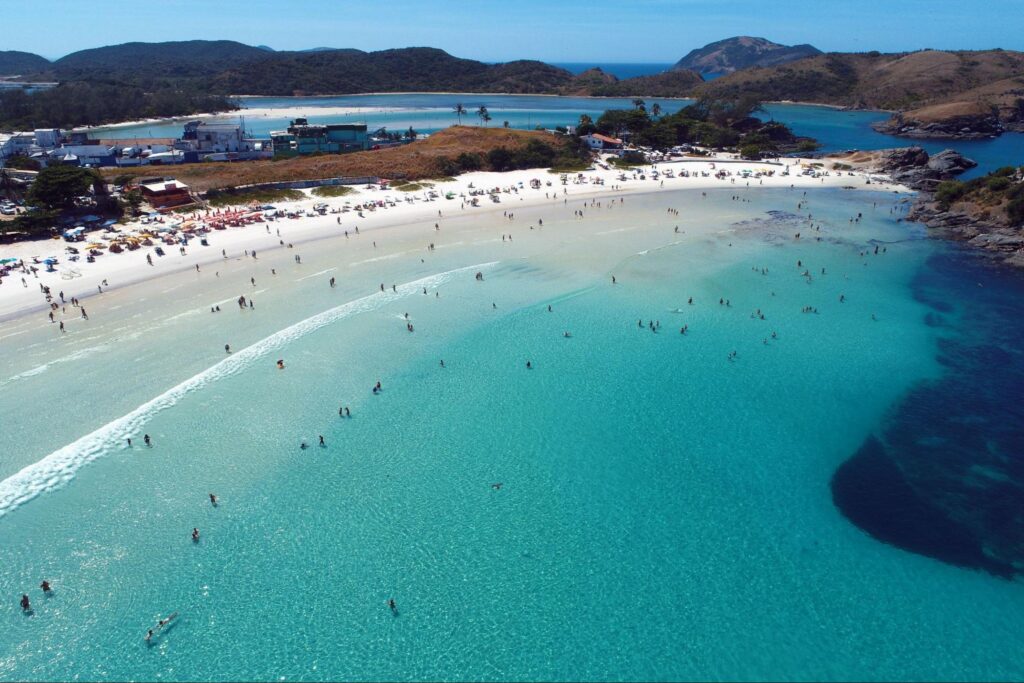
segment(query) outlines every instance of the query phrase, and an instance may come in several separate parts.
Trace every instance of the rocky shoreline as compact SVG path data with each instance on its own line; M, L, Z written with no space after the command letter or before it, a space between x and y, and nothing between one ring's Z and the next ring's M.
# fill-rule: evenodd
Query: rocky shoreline
M957 202L946 208L936 200L935 192L941 182L950 180L978 164L950 148L931 156L924 149L916 146L867 152L853 152L839 158L845 163L868 170L886 174L896 181L918 192L906 219L924 224L934 236L965 243L998 262L1015 267L1024 268L1024 229L1010 225L1003 214L972 202L964 201Z
M965 242L985 255L1005 265L1024 268L1024 235L1021 230L998 222L984 219L977 213L971 210L941 209L930 194L924 193L917 198L906 219L925 224L936 236L956 241Z
M872 128L880 133L896 136L921 139L973 140L996 138L1007 130L997 114L956 116L941 120L927 122L908 117L901 113L896 113L889 119L872 124Z

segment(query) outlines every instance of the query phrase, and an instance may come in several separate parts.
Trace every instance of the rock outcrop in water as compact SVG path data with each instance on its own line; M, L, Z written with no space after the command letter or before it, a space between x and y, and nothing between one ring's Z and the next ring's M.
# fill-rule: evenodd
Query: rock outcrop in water
M898 182L919 191L927 191L933 189L938 182L951 179L970 168L977 166L976 162L951 149L945 150L933 156L920 147L913 147L882 150L877 152L876 170L887 174Z
M959 107L932 115L932 111L938 109L950 109L953 105L925 108L915 112L899 113L893 115L890 119L872 124L873 128L880 133L913 138L924 138L965 140L986 139L999 136L1005 130L997 110L977 103L970 103L963 107Z

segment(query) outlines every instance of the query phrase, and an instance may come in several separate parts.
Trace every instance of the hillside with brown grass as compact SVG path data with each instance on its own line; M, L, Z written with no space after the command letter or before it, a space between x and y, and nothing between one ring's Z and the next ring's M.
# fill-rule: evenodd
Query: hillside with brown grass
M753 94L767 101L789 100L892 110L909 109L955 100L970 93L993 97L1013 88L1024 75L1024 53L1000 50L954 52L927 50L919 52L892 54L868 53L828 53L779 66L743 70L701 85L696 92L719 97Z
M104 169L103 174L110 180L119 177L141 178L161 175L172 176L185 183L198 192L260 183L346 177L372 176L391 179L398 178L416 179L441 177L450 173L450 164L464 154L484 159L493 150L501 148L511 151L524 149L533 140L562 153L567 151L568 139L545 132L466 126L453 126L423 139L403 146L348 154L299 157L280 161L263 160L250 162L213 162L167 166L152 166L130 169Z

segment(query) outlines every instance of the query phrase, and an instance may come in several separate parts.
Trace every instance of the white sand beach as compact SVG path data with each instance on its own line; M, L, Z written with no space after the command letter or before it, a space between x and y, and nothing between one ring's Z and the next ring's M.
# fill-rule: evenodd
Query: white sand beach
M435 182L432 188L412 192L353 185L355 192L344 197L323 199L309 194L305 201L276 203L276 207L305 212L321 201L331 208L375 204L374 209L287 219L259 223L208 232L209 247L199 246L198 234L181 255L177 245L160 244L166 255L157 257L152 246L117 254L105 252L90 264L85 259L69 262L64 239L26 241L0 247L0 258L16 258L37 269L33 274L14 270L0 284L0 321L31 314L44 320L49 309L40 291L40 284L85 302L102 290L121 288L170 273L204 267L247 251L264 252L321 239L338 239L358 228L362 232L419 224L465 213L508 211L558 202L619 197L658 191L763 188L846 188L910 193L910 189L859 171L824 171L833 165L829 159L786 159L779 163L753 162L722 157L671 162L637 168L637 173L601 168L568 177L564 186L559 176L541 168L501 173L483 172L467 173L451 181ZM470 192L496 189L497 203L486 194L477 197L480 206L472 206ZM103 229L87 234L85 242L76 243L77 249L100 240ZM802 169L814 163L821 164L821 177L800 174ZM144 224L134 223L116 226L120 230L145 230ZM55 270L48 272L42 261L52 256L58 260ZM540 188L531 188L531 180L540 180ZM429 198L428 191L437 192L437 198ZM152 256L153 264L147 264L146 255ZM659 172L657 181L651 172Z

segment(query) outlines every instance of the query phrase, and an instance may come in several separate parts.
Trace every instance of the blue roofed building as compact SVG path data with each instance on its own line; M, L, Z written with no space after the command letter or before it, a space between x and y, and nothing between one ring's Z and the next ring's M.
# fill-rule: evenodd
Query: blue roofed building
M342 153L366 150L370 147L366 123L310 124L304 117L293 120L287 130L270 132L275 156L283 156L304 155L316 153Z

